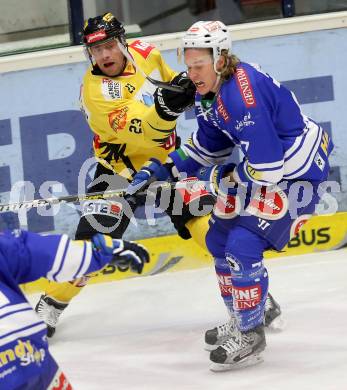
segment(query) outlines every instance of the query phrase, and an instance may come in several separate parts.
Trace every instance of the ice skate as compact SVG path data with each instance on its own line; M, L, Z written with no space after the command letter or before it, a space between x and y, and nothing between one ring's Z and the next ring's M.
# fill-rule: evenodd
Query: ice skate
M265 307L264 324L266 328L276 332L280 331L284 328L285 324L281 314L281 309L279 304L278 304L270 293L269 292L265 303Z
M224 371L242 368L257 364L263 361L262 356L259 354L265 349L266 343L264 329L264 325L259 326L246 332L236 332L226 341L216 349L210 353L210 357L211 363L209 368L213 371Z
M227 340L227 339L233 335L235 331L238 332L236 321L235 317L232 317L231 320L224 324L216 327L205 332L205 350L212 351ZM265 310L264 323L265 327L275 331L279 331L283 329L284 325L284 322L281 315L281 310L279 305L274 299L270 293L268 293L265 306Z
M222 325L216 327L205 332L205 350L209 351L213 351L220 345L230 338L235 332L238 332L236 317L231 317L230 321Z
M42 295L35 308L36 313L37 312L40 319L44 321L47 326L47 337L51 337L54 335L58 321L60 316L63 311L68 305L60 302L55 301L54 299L48 296Z

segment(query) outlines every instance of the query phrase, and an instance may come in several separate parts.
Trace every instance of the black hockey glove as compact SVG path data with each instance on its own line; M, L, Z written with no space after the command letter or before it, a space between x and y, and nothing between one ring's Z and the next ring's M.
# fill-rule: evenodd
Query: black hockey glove
M101 234L97 234L92 237L93 251L96 256L105 256L110 259L109 263L117 266L121 271L125 271L130 268L132 271L140 274L143 270L144 264L149 262L149 254L145 247L132 241L127 241L120 239L113 239L109 236Z
M194 105L195 96L196 88L194 84L188 77L186 72L182 72L175 76L172 80L170 84L173 85L177 85L185 88L185 93L176 92L162 88L157 88L154 94L155 107L158 114L161 118L168 121L172 121L176 119L180 114Z
M117 266L121 271L125 271L130 268L133 272L142 273L143 268L145 263L149 263L149 254L146 248L140 244L130 241L120 240L113 240L114 245L113 256L111 263ZM119 241L119 246L117 249L115 241Z

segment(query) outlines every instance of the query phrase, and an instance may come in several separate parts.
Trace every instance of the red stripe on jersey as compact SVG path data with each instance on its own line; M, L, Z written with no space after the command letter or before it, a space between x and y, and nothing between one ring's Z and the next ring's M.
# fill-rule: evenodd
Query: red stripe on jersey
M247 108L248 107L254 107L256 106L256 102L253 90L250 81L246 72L242 67L238 67L236 71L236 78L237 84L242 96L244 102Z

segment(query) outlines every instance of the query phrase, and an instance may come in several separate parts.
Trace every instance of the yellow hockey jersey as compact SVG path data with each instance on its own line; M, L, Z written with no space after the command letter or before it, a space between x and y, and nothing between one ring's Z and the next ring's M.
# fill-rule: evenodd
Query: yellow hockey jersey
M95 156L99 162L108 168L112 167L117 173L129 179L133 176L134 172L138 171L147 160L152 157L156 158L163 162L169 153L174 149L176 140L175 121L165 121L158 116L153 103L153 94L156 87L145 79L141 73L128 61L123 73L115 77L110 77L103 75L94 75L89 67L84 77L81 89L81 108L84 112L89 125L95 134L93 143ZM149 44L136 39L129 47L129 53L134 59L136 64L150 77L164 81L170 81L176 74L164 61L159 51Z

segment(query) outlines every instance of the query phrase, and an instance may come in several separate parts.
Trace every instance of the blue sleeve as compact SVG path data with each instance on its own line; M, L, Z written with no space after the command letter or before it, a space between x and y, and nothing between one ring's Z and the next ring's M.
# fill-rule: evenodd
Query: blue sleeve
M229 158L235 145L227 135L220 129L211 124L203 115L198 113L202 110L198 105L196 110L198 126L198 130L194 132L185 144L183 144L181 148L171 153L170 156L174 162L179 172L185 172L188 176L193 175L196 170L204 166L205 167L224 164Z
M234 177L237 182L246 182L250 183L255 182L261 185L268 185L276 183L282 179L284 172L284 148L275 125L278 108L282 94L281 91L282 86L269 76L255 69L247 64L242 65L244 66L238 68L235 77L235 84L233 89L226 90L222 99L226 102L233 102L228 106L232 118L236 118L234 125L237 131L241 148L245 156L244 160L237 166L234 172Z
M244 131L241 138L242 146L245 157L237 166L234 172L234 177L237 182L246 182L250 183L254 182L261 185L269 185L277 183L282 179L284 171L284 154L283 147L272 122L269 114L266 110L254 109L251 111L251 117L254 125L248 127Z
M48 235L44 236L26 231L16 231L12 232L6 232L0 235L0 253L3 259L7 264L12 277L19 283L26 283L44 277L50 280L61 282L76 279L84 275L98 270L104 267L112 258L112 252L97 251L92 248L91 242L70 240L66 235Z

